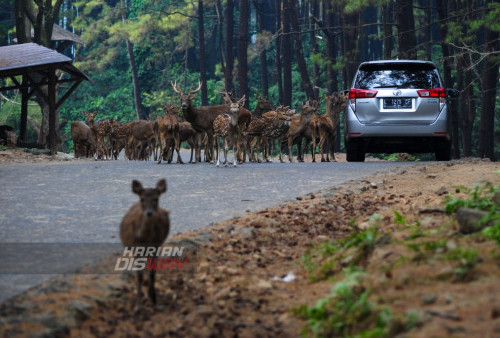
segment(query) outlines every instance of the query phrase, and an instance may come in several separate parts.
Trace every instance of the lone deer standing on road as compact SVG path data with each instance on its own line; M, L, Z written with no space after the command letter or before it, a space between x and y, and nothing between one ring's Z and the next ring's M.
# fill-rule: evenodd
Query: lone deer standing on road
M131 206L123 218L120 228L120 237L122 242L125 247L144 247L147 252L149 246L156 249L162 245L168 235L170 226L169 215L169 211L162 209L158 203L160 195L167 191L167 184L165 179L161 179L157 183L155 188L143 188L142 184L137 180L133 180L132 185L132 191L140 197L140 201ZM137 290L136 311L140 308L142 300L142 293L143 271L138 269L137 274ZM155 269L150 270L148 289L148 295L152 302L156 305L156 297L154 285L155 279Z

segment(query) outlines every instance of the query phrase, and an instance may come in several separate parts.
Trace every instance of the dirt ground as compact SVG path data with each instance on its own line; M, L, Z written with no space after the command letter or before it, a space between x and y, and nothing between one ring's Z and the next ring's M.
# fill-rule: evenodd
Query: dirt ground
M252 337L314 335L314 329L303 331L309 322L297 309L313 305L330 294L333 287L343 281L347 273L344 268L360 257L361 246L343 252L330 266L323 263L330 257L324 254L325 243L336 243L347 236L377 228L377 237L358 265L363 270L362 289L369 290L369 300L374 307L388 309L396 316L414 315L412 324L392 331L414 337L473 336L491 337L500 335L500 246L476 234L464 235L459 233L456 219L444 212L444 200L449 193L455 197L466 196L465 189L486 180L498 185L500 164L476 159L464 159L443 163L418 164L414 167L374 176L314 195L301 196L295 201L229 220L206 229L169 238L170 243L192 244L194 258L187 266L187 270L175 273L158 273L156 284L158 301L155 307L145 298L141 312L134 313L135 279L132 274L69 275L59 277L0 305L0 336L51 336L100 337L225 336ZM477 256L472 265L465 265L463 257L450 257L451 252L461 252L477 249ZM357 325L375 325L367 320L361 321ZM465 275L457 272L465 266Z

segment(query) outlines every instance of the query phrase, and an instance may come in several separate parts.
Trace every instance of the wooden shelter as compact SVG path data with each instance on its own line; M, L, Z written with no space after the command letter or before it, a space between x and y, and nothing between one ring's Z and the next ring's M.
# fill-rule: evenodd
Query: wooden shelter
M0 86L0 91L17 89L21 90L22 100L20 131L20 140L25 141L27 122L27 108L28 100L35 94L46 102L49 108L49 130L47 144L52 153L56 153L56 111L82 81L86 80L91 81L89 77L72 65L72 60L68 57L53 50L34 43L23 44L0 47L0 78L11 78L13 85L6 86ZM59 99L57 93L57 85L62 83L71 83L70 87ZM66 76L56 76L57 71L65 72ZM47 87L47 92L41 89L45 86ZM21 76L21 82L17 77Z

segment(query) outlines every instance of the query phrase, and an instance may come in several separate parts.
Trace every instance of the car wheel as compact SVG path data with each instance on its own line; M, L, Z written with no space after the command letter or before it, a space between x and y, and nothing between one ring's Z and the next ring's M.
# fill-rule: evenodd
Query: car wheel
M358 141L349 141L351 142L346 142L346 160L349 162L364 162L365 160L365 155L364 148L362 143Z
M435 155L436 161L447 161L451 160L451 144L450 142L446 140L447 141L442 141L437 143L435 147Z

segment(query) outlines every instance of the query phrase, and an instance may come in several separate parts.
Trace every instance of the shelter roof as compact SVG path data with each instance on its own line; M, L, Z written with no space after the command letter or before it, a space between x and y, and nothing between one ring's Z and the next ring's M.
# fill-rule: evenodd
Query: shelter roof
M45 69L48 65L55 64L57 68L67 72L73 76L80 77L90 81L90 78L71 64L72 59L56 51L34 43L27 43L23 44L0 47L0 78L21 75L27 72L39 71Z

